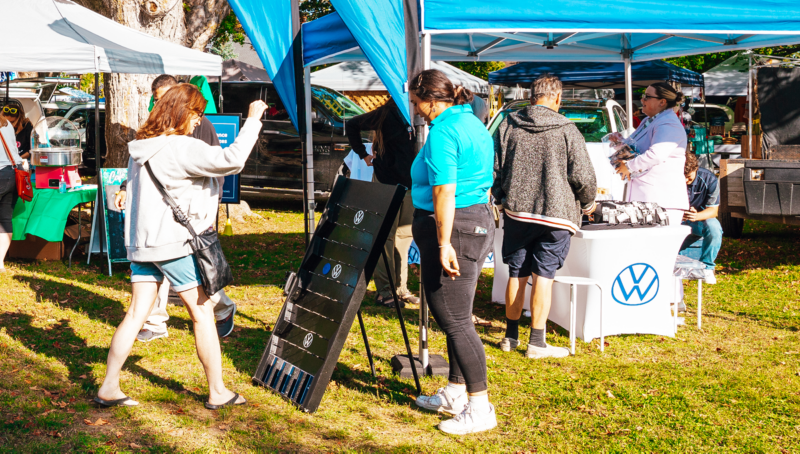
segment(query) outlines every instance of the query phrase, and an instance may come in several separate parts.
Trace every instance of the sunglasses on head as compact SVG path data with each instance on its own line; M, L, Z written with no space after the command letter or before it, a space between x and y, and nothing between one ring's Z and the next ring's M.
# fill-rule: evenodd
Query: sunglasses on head
M8 106L8 105L3 107L3 113L6 114L16 115L19 111L20 110L16 107Z

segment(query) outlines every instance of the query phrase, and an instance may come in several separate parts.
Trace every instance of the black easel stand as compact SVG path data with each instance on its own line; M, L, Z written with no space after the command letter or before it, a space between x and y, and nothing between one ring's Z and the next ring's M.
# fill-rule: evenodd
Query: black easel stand
M414 358L412 353L408 336L403 317L402 310L400 307L400 303L393 280L391 276L389 264L384 250L381 254L384 264L394 300L400 326L407 352L407 359L413 362ZM360 310L358 310L358 317L361 328L362 336L364 340L367 354L373 376L375 376L375 372L373 360ZM418 394L422 393L421 387L419 379L419 375L416 368L412 368L412 372Z

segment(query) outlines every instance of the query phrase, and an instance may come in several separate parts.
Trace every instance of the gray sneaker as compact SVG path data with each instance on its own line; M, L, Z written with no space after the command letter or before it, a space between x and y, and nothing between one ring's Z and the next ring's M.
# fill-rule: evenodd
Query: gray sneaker
M516 350L520 343L519 340L505 337L499 344L499 348L504 352L510 352Z
M162 332L164 333L156 332L147 329L143 329L137 334L136 339L141 342L149 342L161 338L168 338L168 332Z
M416 401L416 405L427 410L455 415L460 414L468 404L468 396L466 392L458 396L454 397L449 394L445 388L439 388L436 394L429 396L422 395L417 397Z
M538 347L528 344L526 355L527 358L536 359L552 357L553 358L562 358L570 355L570 350L565 347L555 347L548 344L544 348Z
M228 336L233 331L234 327L234 318L236 311L236 306L235 303L233 309L226 319L216 321L216 327L219 338L223 338Z

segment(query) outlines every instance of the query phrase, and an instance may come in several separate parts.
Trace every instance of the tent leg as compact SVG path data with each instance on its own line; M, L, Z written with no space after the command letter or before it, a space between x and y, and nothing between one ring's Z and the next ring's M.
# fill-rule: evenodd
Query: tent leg
M94 87L95 107L94 115L95 117L95 157L96 167L97 189L97 212L100 213L100 218L98 221L98 233L103 232L105 213L103 207L103 187L101 179L101 164L102 154L100 138L100 127L99 123L100 119L99 108L99 92L100 74L95 72L95 83ZM99 235L99 253L101 260L103 253L103 246L104 234ZM110 253L109 255L109 275L111 275ZM90 246L90 256L91 254L91 244Z
M747 159L752 159L753 153L753 129L754 95L753 72L752 66L753 62L752 55L749 55L748 74L748 107L749 111L748 118L749 123L748 134L748 150Z
M310 67L304 67L304 107L306 115L304 120L306 128L305 135L305 167L304 171L306 175L305 200L306 210L307 216L306 221L307 243L309 245L315 229L315 217L314 174L312 120L311 109L312 103L310 73Z
M625 83L626 101L627 129L632 130L633 128L633 98L632 75L631 58L628 54L624 59Z

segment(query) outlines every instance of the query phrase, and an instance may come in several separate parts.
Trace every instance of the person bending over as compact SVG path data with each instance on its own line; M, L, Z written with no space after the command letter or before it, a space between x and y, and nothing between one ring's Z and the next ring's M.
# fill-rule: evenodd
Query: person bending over
M531 294L532 328L526 354L527 358L564 357L569 355L569 349L550 346L545 341L546 323L550 312L552 286L556 271L561 268L568 253L572 234L580 227L582 214L590 214L595 210L596 178L583 136L572 122L558 112L561 103L562 83L554 75L543 75L533 82L531 89L531 105L522 111L508 116L501 124L495 139L495 176L492 193L504 214L504 238L502 248L502 260L509 266L509 280L506 292L506 306L507 328L505 337L500 344L501 351L514 351L519 345L519 321L523 309L526 283L530 277L534 281Z
M141 342L149 342L156 339L168 337L167 322L169 318L167 310L167 304L170 291L170 283L165 283L160 288L158 297L152 311L143 327L137 335L137 340ZM235 304L223 289L209 298L215 304L214 309L218 337L226 337L233 331L236 308ZM204 115L200 122L191 134L193 138L198 139L210 146L218 148L220 144L214 126ZM172 75L161 75L154 80L151 86L153 96L154 106L172 88L178 85L178 81ZM115 199L115 206L119 209L124 209L127 195L127 181L121 185ZM220 179L218 184L222 185L224 179Z
M493 246L494 234L494 219L488 200L488 192L492 182L492 140L485 127L474 114L469 104L474 94L461 87L455 87L441 71L426 70L414 77L410 85L410 97L417 113L430 124L430 131L424 147L415 158L411 170L413 203L415 208L412 232L420 251L421 275L426 299L433 317L446 336L450 370L447 388L440 388L434 396L418 396L416 404L425 409L456 415L453 419L442 421L438 426L444 433L465 434L489 430L497 426L495 408L489 403L486 361L484 348L472 322L472 312L477 281L481 273L483 264Z
M346 122L347 137L351 147L366 164L374 168L373 180L388 185L400 185L410 190L411 185L411 166L416 154L415 147L416 137L411 134L401 113L394 100L390 99L387 103L375 110L352 118ZM412 240L411 227L414 209L411 197L411 191L407 191L398 214L393 223L384 248L393 281L397 286L397 293L402 302L401 307L406 303L418 305L419 299L407 288L408 272L408 253ZM388 275L383 260L379 260L373 275L377 293L376 301L379 305L394 307L395 303L389 283ZM374 131L373 155L368 154L361 135L361 131Z
M700 167L694 153L687 152L684 170L690 207L688 211L684 213L683 224L691 227L692 232L686 239L681 248L680 254L702 262L706 265L705 276L705 282L709 284L716 284L716 279L714 271L716 266L715 261L721 246L723 233L721 225L717 219L719 204L719 190L718 179L711 171Z
M206 101L198 89L190 84L181 84L169 90L155 106L148 119L137 133L137 139L129 144L127 215L125 219L125 240L128 258L131 262L132 299L126 315L114 334L108 353L106 376L94 400L102 406L130 406L139 404L124 394L120 387L120 373L138 333L152 309L163 281L168 279L180 297L192 320L197 351L208 381L209 395L206 408L214 410L227 406L245 404L244 398L226 388L223 382L220 345L214 323L214 308L203 288L199 269L189 242L192 237L188 230L176 221L171 210L145 168L146 163L187 217L196 233L210 230L215 222L221 188L218 178L241 172L261 130L260 118L267 106L261 100L251 104L247 120L233 144L227 148L213 147L189 136L202 119Z

